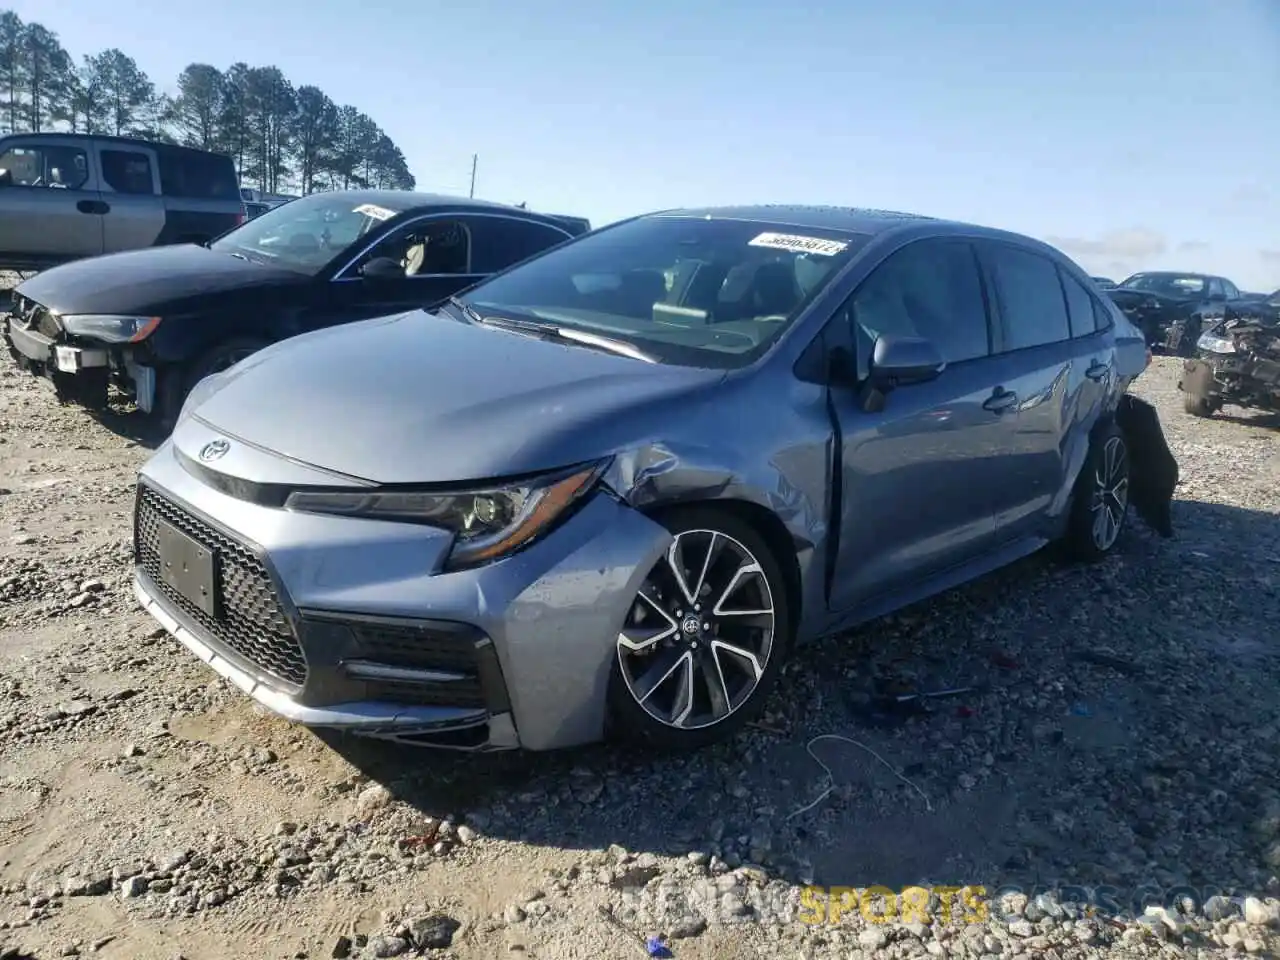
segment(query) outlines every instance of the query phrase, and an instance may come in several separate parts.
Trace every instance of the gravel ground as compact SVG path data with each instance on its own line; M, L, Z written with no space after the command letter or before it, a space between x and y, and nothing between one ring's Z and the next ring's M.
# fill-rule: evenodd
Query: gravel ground
M1280 459L1275 424L1236 410L1204 422L1182 414L1173 361L1159 358L1135 391L1157 403L1184 476L1173 511L1177 538L1162 541L1134 522L1118 555L1093 568L1064 567L1043 556L797 656L765 721L729 745L680 759L639 756L604 747L557 755L469 758L323 738L266 716L166 637L136 607L128 585L133 472L148 453L124 414L100 421L56 404L50 390L3 359L0 376L0 958L87 955L122 958L519 957L555 959L646 956L645 937L662 934L675 958L1087 956L1175 951L1280 953L1280 768L1275 624L1280 617ZM879 896L817 924L806 885L934 889L928 913L882 918ZM990 684L987 688L887 714L872 696L891 685L935 689ZM969 909L938 887L970 884Z

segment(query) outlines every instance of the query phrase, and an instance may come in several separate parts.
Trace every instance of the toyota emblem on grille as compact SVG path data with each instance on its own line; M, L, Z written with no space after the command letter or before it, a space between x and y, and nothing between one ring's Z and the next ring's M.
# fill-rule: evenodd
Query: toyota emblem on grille
M229 449L229 444L226 440L218 439L207 443L200 451L198 455L200 460L204 462L208 462L216 460L224 456Z

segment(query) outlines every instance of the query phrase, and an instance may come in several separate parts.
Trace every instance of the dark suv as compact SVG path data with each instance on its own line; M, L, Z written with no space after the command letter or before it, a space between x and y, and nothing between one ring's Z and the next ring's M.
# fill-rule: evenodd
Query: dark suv
M54 133L13 134L0 139L0 269L39 270L84 257L173 243L203 243L242 223L245 215L233 161L229 156L179 146L129 138Z

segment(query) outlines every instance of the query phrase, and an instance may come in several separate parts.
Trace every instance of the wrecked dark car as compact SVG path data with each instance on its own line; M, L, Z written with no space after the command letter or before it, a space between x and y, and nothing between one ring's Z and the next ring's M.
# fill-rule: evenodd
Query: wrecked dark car
M1242 301L1242 295L1235 284L1223 277L1203 274L1163 271L1137 273L1105 292L1142 332L1148 345L1154 349L1186 357L1193 355L1196 340L1205 327L1226 316L1226 305Z
M0 318L0 331L18 367L51 380L60 400L99 410L106 407L112 386L165 426L171 425L188 391L204 377L236 363L261 348L294 335L442 301L488 275L589 230L589 222L475 200L393 190L354 190L317 193L277 205L206 245L174 245L77 260L42 273L16 287L9 316Z
M1196 357L1186 360L1178 387L1184 393L1184 410L1195 416L1210 417L1226 404L1271 412L1280 411L1280 290L1264 299L1233 306L1228 317L1215 323L1202 333L1196 344Z
M486 280L442 305L309 334L270 347L196 386L172 435L141 470L136 496L135 595L175 639L268 709L303 724L439 747L548 750L615 736L663 747L697 747L728 736L763 709L792 645L849 628L972 579L1054 543L1075 560L1098 561L1116 549L1130 509L1166 535L1176 471L1154 408L1126 392L1148 361L1141 335L1062 252L1017 234L903 214L830 208L771 206L680 210L638 217L589 233Z

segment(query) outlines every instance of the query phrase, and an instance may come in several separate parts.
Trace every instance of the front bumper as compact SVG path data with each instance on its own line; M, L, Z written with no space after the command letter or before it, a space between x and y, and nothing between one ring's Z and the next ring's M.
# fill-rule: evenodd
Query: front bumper
M0 320L0 332L12 357L19 367L35 375L63 379L83 374L99 378L99 382L105 384L105 377L112 376L133 398L143 413L151 412L154 407L156 384L155 368L138 363L129 349L120 347L89 346L68 341L65 334L55 338L37 328L18 325L10 312Z
M144 607L182 644L267 709L298 724L344 729L360 735L463 749L550 749L597 741L604 735L606 693L618 629L646 574L671 539L664 528L600 491L550 535L505 561L472 570L439 573L450 540L444 533L417 525L302 514L250 502L207 483L186 467L175 450L198 450L216 434L190 419L157 452L141 471L135 529L135 590ZM154 549L157 517L191 535L216 556L222 607L214 617L166 584ZM266 482L272 457L248 449L229 458L241 481ZM299 482L299 465L277 461L276 481Z

